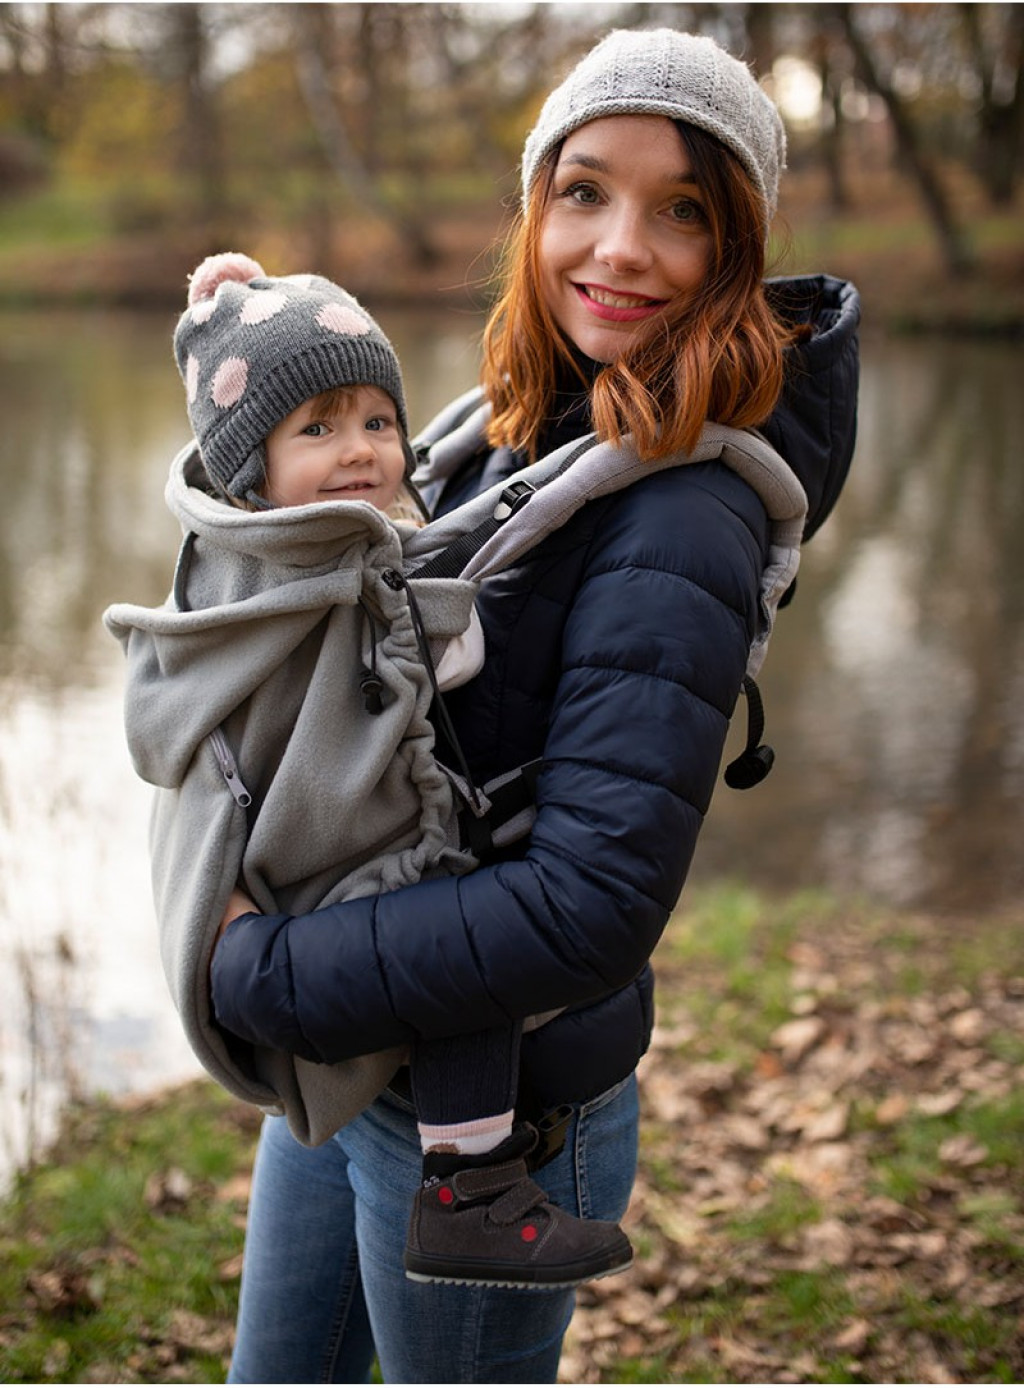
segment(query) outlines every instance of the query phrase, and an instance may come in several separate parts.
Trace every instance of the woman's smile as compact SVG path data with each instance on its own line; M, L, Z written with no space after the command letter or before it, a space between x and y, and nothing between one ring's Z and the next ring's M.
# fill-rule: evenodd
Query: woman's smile
M668 300L625 294L595 284L577 284L576 288L582 302L595 316L609 321L638 322L661 310Z
M572 132L562 145L544 214L539 243L540 279L546 303L560 329L579 350L596 361L612 362L669 307L691 296L705 280L712 241L701 190L691 168L690 156L678 131L668 118L655 115L621 115L595 120Z

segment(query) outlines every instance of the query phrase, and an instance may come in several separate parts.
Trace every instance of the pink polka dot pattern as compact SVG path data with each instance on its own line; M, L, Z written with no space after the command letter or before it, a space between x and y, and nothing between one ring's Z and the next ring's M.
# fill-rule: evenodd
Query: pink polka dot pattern
M284 294L274 291L268 291L252 296L245 301L238 320L245 325L253 325L267 321L287 306L288 300Z
M204 259L190 278L189 303L175 330L175 355L186 390L189 417L208 478L232 496L244 499L262 486L262 443L271 427L305 400L341 385L361 383L377 385L395 400L402 430L408 429L401 370L393 348L372 316L344 288L318 275L268 276L257 262L241 252L225 252Z
M249 368L246 360L238 357L228 357L218 367L212 382L211 397L214 404L221 408L229 408L240 400L246 389Z
M337 303L326 303L316 315L316 322L323 328L344 335L363 335L371 331L371 325L364 317L353 309Z

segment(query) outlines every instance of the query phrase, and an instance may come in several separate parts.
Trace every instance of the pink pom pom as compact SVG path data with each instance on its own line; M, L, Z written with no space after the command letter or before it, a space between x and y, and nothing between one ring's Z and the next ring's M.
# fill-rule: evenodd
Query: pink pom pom
M254 278L265 278L265 272L260 264L243 253L235 252L226 252L207 257L196 269L190 277L188 300L190 306L213 297L220 284L227 282L247 283Z

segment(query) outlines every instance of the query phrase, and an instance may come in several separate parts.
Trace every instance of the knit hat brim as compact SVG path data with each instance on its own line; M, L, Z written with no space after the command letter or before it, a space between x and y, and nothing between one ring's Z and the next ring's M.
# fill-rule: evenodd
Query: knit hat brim
M785 166L786 134L779 112L747 67L711 39L667 29L643 31L619 30L611 32L577 64L560 86L551 91L525 144L522 166L524 208L545 160L573 131L594 120L619 115L655 114L690 125L713 136L736 156L764 200L769 219L776 211L780 170Z

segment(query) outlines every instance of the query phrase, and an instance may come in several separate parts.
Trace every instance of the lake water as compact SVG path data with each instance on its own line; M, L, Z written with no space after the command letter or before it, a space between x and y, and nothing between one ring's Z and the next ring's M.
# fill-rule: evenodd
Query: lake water
M1024 428L1024 352L1006 344L916 340L865 344L858 453L839 509L806 551L796 602L782 614L761 683L777 766L763 786L744 794L720 787L699 851L693 881L729 875L775 890L818 886L926 909L988 909L1017 896L1024 884L1024 470L1019 457ZM0 1168L16 1164L47 1129L69 1089L144 1090L196 1071L167 1000L154 939L145 846L148 793L129 768L120 728L121 654L98 620L113 600L161 601L179 537L161 499L168 462L188 434L182 392L169 351L173 315L78 313L0 316L0 466L4 495L0 516L0 933ZM475 379L477 319L451 311L441 316L380 314L405 363L412 419L420 420Z

